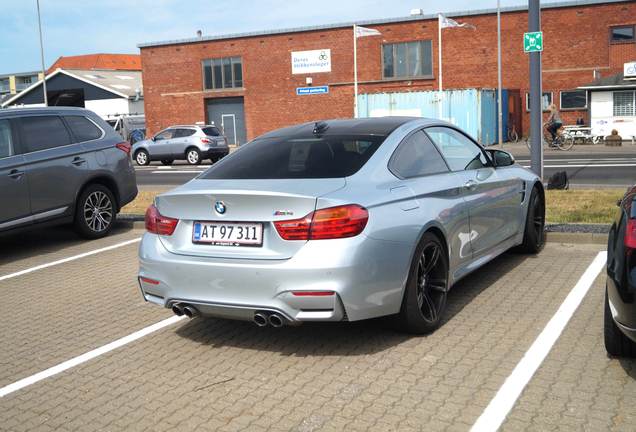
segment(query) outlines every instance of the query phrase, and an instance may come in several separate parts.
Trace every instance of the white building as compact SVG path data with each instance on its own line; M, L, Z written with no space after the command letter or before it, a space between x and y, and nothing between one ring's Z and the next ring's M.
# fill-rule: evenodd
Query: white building
M46 77L47 96L49 106L69 106L84 107L93 111L106 120L118 117L123 115L144 114L143 91L141 71L107 70L74 70L58 69ZM2 107L43 106L44 102L42 81L40 80L2 103Z
M609 136L614 128L623 139L630 139L636 136L636 61L624 64L624 73L601 78L588 85L578 88L586 90L590 93L590 125L592 129L592 135Z

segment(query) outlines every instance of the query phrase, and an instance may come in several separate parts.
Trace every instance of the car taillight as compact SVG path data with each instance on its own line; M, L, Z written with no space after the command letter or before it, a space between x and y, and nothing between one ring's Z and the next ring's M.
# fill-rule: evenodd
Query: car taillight
M154 205L150 205L146 211L145 216L145 227L148 232L156 234L169 236L173 234L179 221L180 220L163 216L162 216Z
M299 219L280 221L274 223L278 233L285 240L311 240L332 239L352 237L361 233L365 227L368 221L368 212L365 208L358 205L345 205L315 211Z
M124 142L117 143L115 146L119 149L125 152L125 153L129 155L131 151L131 146L129 142L124 141Z
M624 240L625 247L632 249L636 249L636 219L628 219Z
M201 143L206 144L208 144L213 143L211 142L213 141L208 138L200 138Z

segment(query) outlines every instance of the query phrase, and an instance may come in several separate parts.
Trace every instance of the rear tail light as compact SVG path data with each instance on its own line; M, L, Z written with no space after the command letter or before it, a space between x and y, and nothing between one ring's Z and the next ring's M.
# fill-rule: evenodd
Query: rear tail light
M142 281L142 282L154 285L159 285L160 282L158 280L150 279L152 278L143 277L139 277L140 281Z
M624 240L625 247L632 249L636 249L636 219L628 219Z
M124 141L124 142L117 143L115 146L119 149L123 151L128 155L130 155L131 150L131 146L129 142Z
M201 143L205 144L209 144L213 141L208 138L202 138L204 137L200 138Z
M344 205L315 211L299 219L280 221L274 223L278 233L285 240L308 240L331 239L353 237L361 233L365 227L368 221L368 211L364 208L358 205Z
M173 234L179 221L180 220L163 216L162 216L154 205L150 205L146 211L145 216L145 227L148 232L156 234L169 236Z

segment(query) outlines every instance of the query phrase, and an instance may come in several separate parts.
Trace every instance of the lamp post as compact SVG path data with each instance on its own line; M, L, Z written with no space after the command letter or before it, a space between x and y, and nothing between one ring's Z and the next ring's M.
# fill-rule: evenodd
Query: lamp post
M39 36L40 45L41 63L42 73L43 77L42 80L43 84L44 106L48 106L47 90L46 85L46 75L44 57L43 43L42 34L41 20L40 15L40 9L39 0L36 0L38 20Z

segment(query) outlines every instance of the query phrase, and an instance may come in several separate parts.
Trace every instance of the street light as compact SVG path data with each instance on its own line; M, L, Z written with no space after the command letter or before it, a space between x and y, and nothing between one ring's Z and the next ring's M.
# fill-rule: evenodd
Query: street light
M43 85L44 105L48 107L48 102L46 84L46 76L44 58L43 42L42 35L39 0L36 0L38 20L39 36L40 46L41 60L41 64L43 79L42 77Z

